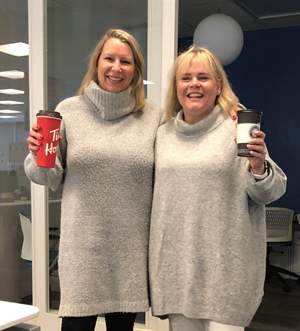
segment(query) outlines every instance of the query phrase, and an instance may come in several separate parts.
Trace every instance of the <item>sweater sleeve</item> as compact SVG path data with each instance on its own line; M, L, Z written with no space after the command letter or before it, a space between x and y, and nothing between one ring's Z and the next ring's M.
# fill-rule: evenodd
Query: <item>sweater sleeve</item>
M67 143L66 138L64 121L62 119L60 133L62 137L60 141L58 149L54 168L50 168L38 167L36 164L36 156L30 152L25 159L24 164L24 168L26 176L33 182L37 184L44 185L48 187L52 190L56 190L63 181L64 177L66 163L66 159Z
M248 182L247 188L247 192L250 198L256 203L261 205L268 204L278 199L285 193L286 189L287 182L287 178L285 174L281 168L268 156L266 160L267 160L269 168L269 173L267 177L262 180L257 181L249 171L247 180Z

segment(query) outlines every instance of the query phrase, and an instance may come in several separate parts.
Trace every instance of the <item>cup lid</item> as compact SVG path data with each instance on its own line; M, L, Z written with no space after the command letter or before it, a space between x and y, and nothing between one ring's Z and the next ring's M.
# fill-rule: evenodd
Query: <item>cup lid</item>
M262 112L254 109L243 109L237 112L240 113L257 113L262 115Z
M38 116L45 116L58 118L62 119L62 117L59 112L52 110L46 109L44 110L39 110L39 112L35 115Z
M259 111L252 109L246 109L237 112L238 123L259 123L261 120L263 112Z

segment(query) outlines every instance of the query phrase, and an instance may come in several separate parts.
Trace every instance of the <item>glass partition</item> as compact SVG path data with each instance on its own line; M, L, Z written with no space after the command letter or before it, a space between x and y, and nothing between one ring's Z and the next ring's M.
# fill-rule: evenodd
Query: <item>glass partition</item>
M5 300L26 303L32 303L31 225L31 213L30 184L25 175L23 167L24 159L27 153L27 147L26 140L29 128L28 121L29 114L28 97L28 56L29 52L28 43L28 14L27 1L9 0L2 0L1 4L0 19L0 300Z
M47 89L48 95L48 107L54 109L59 101L76 94L86 69L89 54L106 30L110 28L122 28L133 34L141 45L146 64L147 62L147 1L131 0L124 1L114 0L94 0L80 1L82 0L60 2L47 0L47 61L48 83ZM59 283L57 269L57 259L59 236L61 190L49 193L49 274L50 310L57 309L59 304ZM136 320L140 323L145 323L145 314L140 314Z

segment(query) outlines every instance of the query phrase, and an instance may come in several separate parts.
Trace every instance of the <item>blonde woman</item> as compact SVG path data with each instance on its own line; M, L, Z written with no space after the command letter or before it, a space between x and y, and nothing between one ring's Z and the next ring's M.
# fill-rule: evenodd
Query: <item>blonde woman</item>
M144 62L140 48L134 37L125 31L113 29L106 32L92 53L87 71L79 90L79 95L62 101L57 107L63 118L62 124L60 149L55 168L48 170L36 166L35 155L42 137L36 124L34 124L28 138L29 154L25 161L25 170L27 175L33 182L47 186L54 190L62 183L63 187L61 221L61 232L59 256L59 270L61 294L59 313L62 318L62 331L94 331L97 315L104 314L108 331L132 331L137 312L145 312L149 309L147 264L149 225L153 185L153 149L155 136L159 122L159 111L145 101L143 84Z
M193 46L177 58L172 73L165 111L166 123L159 127L156 140L155 159L155 182L151 221L150 242L150 280L152 309L154 316L169 315L170 331L242 331L250 322L262 299L265 271L266 250L265 225L265 204L272 202L284 194L286 187L286 176L268 155L264 139L266 134L259 130L248 146L252 156L248 158L238 157L235 139L236 124L234 120L236 111L239 107L238 99L232 90L225 73L217 58L207 49Z

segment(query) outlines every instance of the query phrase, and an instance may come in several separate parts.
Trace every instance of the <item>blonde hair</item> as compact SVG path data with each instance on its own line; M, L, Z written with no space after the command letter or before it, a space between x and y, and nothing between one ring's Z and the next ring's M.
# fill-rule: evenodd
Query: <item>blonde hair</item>
M98 79L98 74L97 70L98 60L103 50L104 45L109 38L114 38L118 39L122 42L127 44L130 48L133 54L135 67L135 74L133 80L131 84L132 90L132 95L134 95L136 103L135 106L135 111L141 110L145 104L145 98L143 81L145 69L144 59L142 53L141 49L138 42L132 35L125 31L120 29L108 29L105 33L94 49L91 53L89 57L89 62L87 70L79 88L78 94L83 94L85 88L89 85L92 80L99 84Z
M213 76L220 85L220 93L216 99L216 105L219 105L221 109L229 115L237 110L238 99L231 87L226 74L219 60L206 48L192 45L189 49L178 56L172 68L169 85L165 102L165 118L167 120L175 116L182 107L179 102L176 90L176 81L178 74L187 69L190 65L192 60L196 58L202 60L206 60Z

